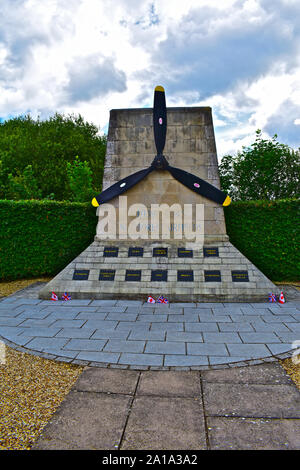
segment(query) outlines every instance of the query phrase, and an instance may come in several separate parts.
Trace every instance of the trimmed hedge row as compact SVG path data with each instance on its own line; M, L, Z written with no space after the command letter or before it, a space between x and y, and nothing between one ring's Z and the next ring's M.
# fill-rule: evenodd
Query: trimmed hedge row
M15 201L1 200L0 205L0 280L7 280L45 276L54 276L59 272L93 241L96 229L97 220L95 208L89 203L77 203L50 201ZM275 281L292 281L299 280L300 267L299 248L299 221L300 211L299 200L278 200L273 202L267 201L258 201L236 202L225 208L225 215L228 234L232 243L268 277Z
M250 260L270 279L274 281L295 281L300 279L299 221L300 219L300 207L299 200L290 200L262 201L255 201L235 202L224 209L227 231L231 242L238 249Z
M96 229L97 218L95 208L89 203L78 203L51 201L17 201L1 200L0 205L0 280L6 280L44 276L54 276L59 272L93 241Z

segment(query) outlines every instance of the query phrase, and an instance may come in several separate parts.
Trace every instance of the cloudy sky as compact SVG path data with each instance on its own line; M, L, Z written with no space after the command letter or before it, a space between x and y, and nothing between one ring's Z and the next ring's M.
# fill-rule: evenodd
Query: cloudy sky
M107 130L110 108L153 107L153 88L159 84L165 87L168 106L212 106L218 156L235 152L254 141L256 129L261 128L265 135L271 137L276 133L280 142L297 149L300 145L300 0L55 0L0 0L0 118L4 119L29 113L34 117L46 118L55 113L80 114L88 121L97 125L102 133Z

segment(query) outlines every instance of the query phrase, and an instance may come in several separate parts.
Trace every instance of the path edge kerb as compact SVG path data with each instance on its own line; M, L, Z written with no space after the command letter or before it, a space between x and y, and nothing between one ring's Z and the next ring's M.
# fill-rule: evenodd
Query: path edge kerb
M41 358L69 364L73 365L77 365L85 367L93 367L117 369L143 371L147 370L158 371L180 371L211 370L224 369L257 365L267 363L275 362L286 359L291 357L295 349L291 349L286 352L261 358L256 358L235 362L209 365L189 366L150 366L126 364L120 364L90 361L63 356L65 357L59 356L49 353L27 348L11 341L0 335L0 340L9 347L19 352L41 357Z

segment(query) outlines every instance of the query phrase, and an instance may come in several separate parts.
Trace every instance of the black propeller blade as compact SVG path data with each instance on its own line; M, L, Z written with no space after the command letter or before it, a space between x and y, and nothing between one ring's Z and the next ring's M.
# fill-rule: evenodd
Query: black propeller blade
M196 176L181 169L170 166L168 166L168 170L176 180L188 187L188 188L201 195L206 197L211 200L225 206L229 205L231 201L230 197L225 193L209 183L202 179Z
M113 185L102 192L97 196L93 198L92 203L93 206L96 207L110 200L115 197L120 195L135 185L151 172L155 169L151 165L150 167L139 171L121 180Z
M154 97L153 118L154 138L157 151L157 155L162 155L163 150L165 145L167 126L167 120L166 105L164 88L160 86L155 87Z
M167 128L167 117L165 95L164 88L160 86L156 86L154 94L153 121L154 136L157 154L149 168L137 172L116 183L92 199L92 205L96 207L110 200L115 197L120 195L135 185L155 169L161 169L168 170L176 180L195 192L224 206L230 205L231 198L219 189L198 177L181 169L170 166L163 154L165 144Z

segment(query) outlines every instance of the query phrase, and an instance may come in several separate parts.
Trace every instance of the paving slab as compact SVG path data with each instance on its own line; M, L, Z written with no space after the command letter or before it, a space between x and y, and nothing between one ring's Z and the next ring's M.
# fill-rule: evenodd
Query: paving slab
M114 450L119 446L123 431L131 398L127 395L111 394L101 394L93 392L81 392L73 389L68 395L66 400L64 400L55 416L44 429L42 435L32 449L39 450L45 449L52 450Z
M298 419L282 419L252 418L238 418L208 417L207 422L210 446L210 450L248 450L252 451L257 450L300 450L300 423Z
M137 390L136 392L137 396L142 395L160 396L169 397L194 397L199 398L201 395L201 386L199 373L195 371L171 371L167 373L164 371L148 371L144 372L141 372L141 374Z
M206 410L209 415L220 416L231 416L256 417L269 418L300 418L300 398L299 391L289 385L281 384L277 385L255 384L248 384L216 383L204 382L204 397Z
M87 367L79 377L74 388L78 391L85 392L111 393L118 394L132 395L135 393L139 377L139 371L132 371L112 369L102 368L93 368Z
M121 445L119 450L173 450L180 449L191 450L195 449L202 450L206 449L205 427L203 409L201 403L201 398L198 399L181 397L180 398L166 397L140 396L134 400Z

